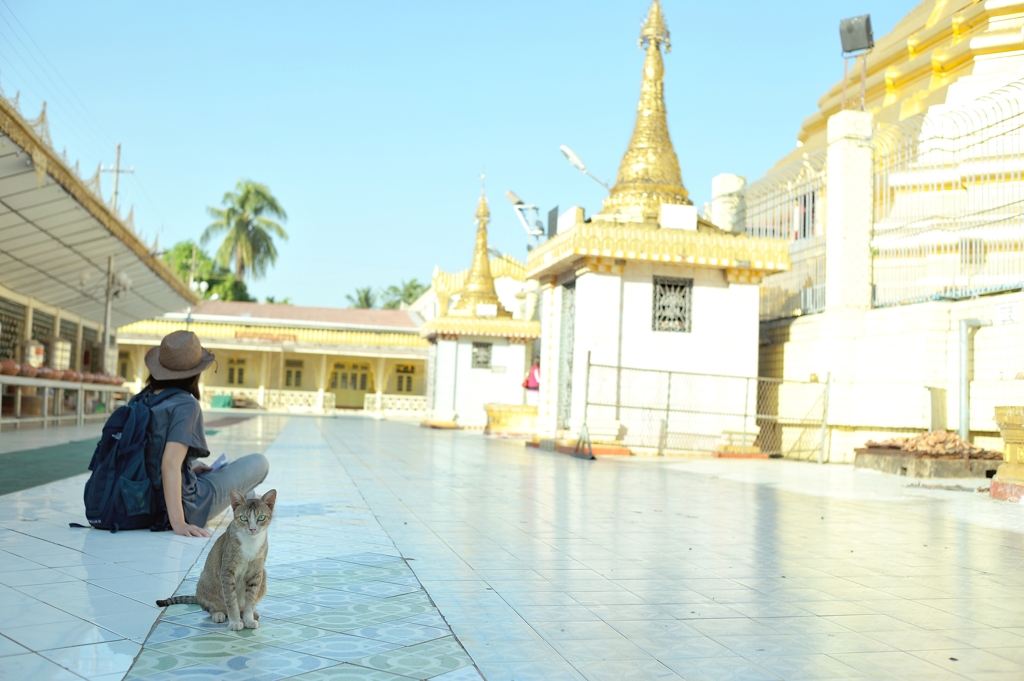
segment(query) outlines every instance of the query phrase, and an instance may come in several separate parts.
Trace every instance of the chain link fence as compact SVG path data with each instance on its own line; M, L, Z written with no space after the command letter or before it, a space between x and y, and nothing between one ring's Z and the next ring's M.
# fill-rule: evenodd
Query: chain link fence
M827 432L825 426L828 397L828 382L804 382L776 379L675 372L590 364L587 370L586 395L584 420L593 439L620 442L631 449L661 454L713 454L739 456L763 455L821 461Z

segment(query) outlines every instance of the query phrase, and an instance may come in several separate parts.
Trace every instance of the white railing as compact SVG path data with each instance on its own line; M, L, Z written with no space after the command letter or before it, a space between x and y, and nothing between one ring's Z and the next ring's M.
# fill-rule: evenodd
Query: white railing
M305 412L312 411L327 412L335 409L335 395L329 392L286 390L274 390L270 389L213 387L205 386L202 391L202 401L205 407L210 407L213 396L229 395L233 398L244 398L253 402L265 409L295 412Z
M376 412L391 412L407 414L425 414L427 400L425 396L386 394L381 394L379 402L377 393L367 393L364 397L364 410Z
M802 159L771 172L763 178L751 184L744 192L744 225L747 236L774 239L799 240L825 234L825 178L826 174L825 151L808 154Z
M1020 288L1024 283L1024 96L1024 81L1018 81L962 108L935 115L918 115L875 134L873 265L874 306L880 307L939 299L960 299L984 293Z
M765 321L818 312L824 310L825 256L825 193L826 165L824 152L818 152L770 173L747 188L744 193L744 223L747 236L789 240L791 270L764 278L760 288L760 320Z
M760 286L760 320L767 321L820 312L825 308L825 236L816 236L807 239L791 242L789 246L791 270L765 277Z
M4 392L4 385L14 387L13 394L7 396L12 404L10 412L0 412L0 423L17 425L39 422L44 428L51 424L83 424L86 420L106 419L121 402L134 394L134 387L127 383L119 385L73 382L18 376L0 375L0 393Z

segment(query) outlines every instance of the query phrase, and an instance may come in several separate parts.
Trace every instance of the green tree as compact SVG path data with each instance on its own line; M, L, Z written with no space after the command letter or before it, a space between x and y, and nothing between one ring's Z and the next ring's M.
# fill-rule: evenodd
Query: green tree
M234 301L252 301L253 299L248 293L246 285L236 279L233 273L217 264L204 250L192 241L188 240L177 243L163 254L163 259L183 281L188 282L191 278L193 282L207 282L209 287L206 292L199 294L205 299L211 299L215 294L219 300Z
M370 287L364 287L355 289L354 294L347 294L346 297L349 303L349 308L368 309L372 309L376 307L376 303L379 295Z
M428 288L428 286L419 282L415 278L408 281L402 281L400 286L390 285L383 293L384 302L381 308L388 309L399 309L402 303L410 305L418 299Z
M268 267L276 263L277 251L273 239L274 235L285 241L289 238L282 226L272 218L287 220L287 215L267 186L250 180L240 180L234 191L226 192L222 200L223 208L209 207L208 212L215 220L203 232L199 243L205 244L218 233L225 232L224 240L217 252L216 259L221 266L227 268L233 262L235 275L239 282L244 282L247 272L254 278L263 278Z

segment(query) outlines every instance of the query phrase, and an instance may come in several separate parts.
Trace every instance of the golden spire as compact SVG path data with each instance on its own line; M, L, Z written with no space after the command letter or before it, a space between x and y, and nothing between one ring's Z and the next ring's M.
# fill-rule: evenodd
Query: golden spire
M490 267L487 238L487 223L490 215L486 198L482 190L476 213L477 228L473 262L467 276L465 285L459 293L460 297L458 301L448 314L454 316L485 316L511 317L511 313L502 307L497 296Z
M629 146L622 159L616 182L603 204L602 211L592 218L598 220L632 222L657 222L661 204L690 204L687 191L683 185L678 159L669 136L663 90L664 66L660 47L664 45L667 53L670 49L670 36L663 17L659 0L653 0L646 20L641 30L640 45L646 52L636 123Z

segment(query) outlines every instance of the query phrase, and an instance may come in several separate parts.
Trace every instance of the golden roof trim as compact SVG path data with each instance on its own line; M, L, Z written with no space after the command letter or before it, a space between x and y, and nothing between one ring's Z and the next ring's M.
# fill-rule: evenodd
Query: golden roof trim
M874 50L867 55L867 71L865 100L867 109L876 112L898 103L898 111L892 112L893 123L928 109L925 97L953 82L949 74L979 56L1024 50L1024 40L1019 19L1009 16L1024 13L1024 0L976 0L972 2L962 1L959 10L942 3L923 2L909 12L890 33L879 39ZM804 119L796 138L806 144L813 137L824 134L828 119L841 109L843 82L839 79L817 102L819 110ZM859 57L847 77L847 103L860 99L861 61ZM924 77L929 81L914 91L898 92Z
M535 339L541 336L540 321L527 321L496 317L473 317L447 316L432 319L421 328L420 335L424 338L434 338L438 336L476 336L499 337L513 339Z
M767 274L789 270L788 241L756 238L726 233L714 234L701 231L655 228L649 225L602 223L592 222L576 225L531 251L527 263L527 276L534 279L571 269L580 257L595 256L638 262L647 262L712 268L723 270L742 270Z
M150 255L150 250L111 210L65 163L47 142L49 137L45 106L39 118L32 121L25 119L14 105L0 94L0 130L30 156L40 184L47 173L98 221L126 246L161 279L190 304L195 304L200 300L177 275L157 257Z

